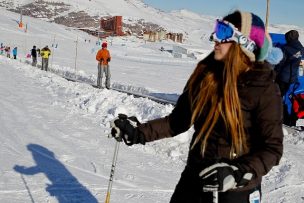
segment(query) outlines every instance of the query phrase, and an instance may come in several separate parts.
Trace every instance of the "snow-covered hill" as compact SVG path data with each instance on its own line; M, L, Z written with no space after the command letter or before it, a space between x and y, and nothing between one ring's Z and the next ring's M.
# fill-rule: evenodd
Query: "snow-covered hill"
M210 33L213 29L213 23L216 17L203 15L186 10L181 10L169 12L165 12L147 5L141 0L69 0L61 1L63 0L0 0L0 6L19 12L23 6L23 13L48 20L62 23L69 26L85 27L89 26L98 27L98 19L103 16L107 16L122 15L125 24L135 24L141 22L143 19L146 23L150 23L156 25L165 29L169 32L174 32L183 33L187 43L198 43L205 46ZM285 26L281 26L274 25L269 28L270 32L286 32L288 28ZM303 28L295 27L295 28L304 34ZM64 18L69 20L64 21ZM304 39L302 34L302 39Z

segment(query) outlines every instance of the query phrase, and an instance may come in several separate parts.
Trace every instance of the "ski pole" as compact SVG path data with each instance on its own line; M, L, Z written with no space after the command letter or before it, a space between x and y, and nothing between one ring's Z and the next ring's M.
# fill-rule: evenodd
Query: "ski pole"
M117 141L115 147L115 149L112 163L110 175L108 186L106 198L105 203L110 203L110 198L112 186L113 180L115 169L116 164L117 160L117 159L119 148L120 143L121 142Z
M215 191L213 193L213 203L218 203L218 193L219 192Z
M21 177L27 191L32 203L34 203L34 200L29 188L26 181L25 180L22 174L21 173Z

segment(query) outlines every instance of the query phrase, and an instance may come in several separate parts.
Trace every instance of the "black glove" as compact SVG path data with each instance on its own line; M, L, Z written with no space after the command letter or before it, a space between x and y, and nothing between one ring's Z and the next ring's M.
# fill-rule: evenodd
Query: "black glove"
M201 177L203 185L203 191L206 192L216 191L221 192L226 192L227 190L234 189L241 187L243 187L249 183L249 182L253 177L253 173L245 172L241 172L239 168L233 165L231 165L221 162L223 163L217 163L206 168L199 173L200 178Z
M108 57L107 62L110 62L112 60L109 58Z
M111 136L115 138L116 140L120 142L123 140L126 144L130 146L134 144L138 144L139 143L144 145L145 141L144 137L140 132L137 127L140 123L136 117L132 116L133 117L128 117L127 115L123 114L119 114L117 119L111 122Z

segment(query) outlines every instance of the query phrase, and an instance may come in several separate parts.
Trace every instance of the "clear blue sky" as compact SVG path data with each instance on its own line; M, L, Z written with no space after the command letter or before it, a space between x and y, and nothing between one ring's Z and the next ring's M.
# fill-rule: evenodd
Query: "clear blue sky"
M198 13L208 15L219 16L223 16L227 14L231 11L238 9L247 11L252 12L258 15L265 21L266 16L266 12L267 0L144 0L145 3L154 7L160 9L164 11L168 11L180 9L186 9ZM270 24L278 24L297 25L304 28L304 0L270 0L269 21Z

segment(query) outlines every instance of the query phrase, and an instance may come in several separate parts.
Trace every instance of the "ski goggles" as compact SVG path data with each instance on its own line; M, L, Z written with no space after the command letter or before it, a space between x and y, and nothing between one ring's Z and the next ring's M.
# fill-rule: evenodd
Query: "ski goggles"
M242 34L235 26L227 21L219 20L219 18L216 22L216 24L214 32L212 33L210 37L210 41L218 42L220 43L231 42L235 42L239 44L244 48L249 51L252 52L257 48L255 42L250 39Z

